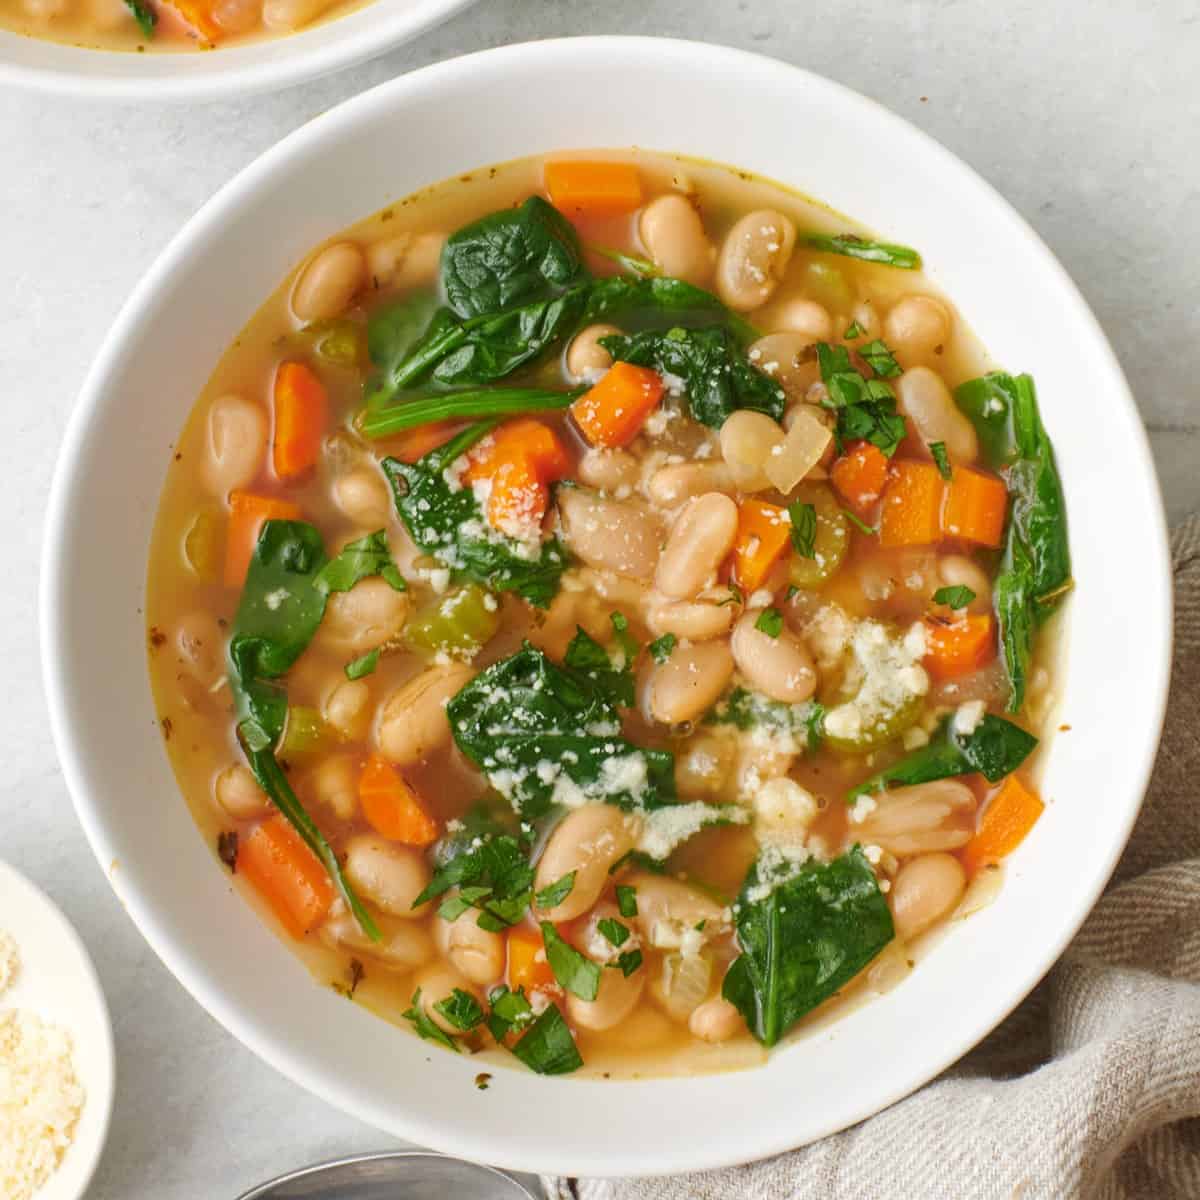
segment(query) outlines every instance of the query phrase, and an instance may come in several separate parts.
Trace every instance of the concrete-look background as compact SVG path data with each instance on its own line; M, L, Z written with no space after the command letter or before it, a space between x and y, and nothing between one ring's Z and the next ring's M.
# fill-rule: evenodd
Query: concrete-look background
M352 94L434 60L518 40L594 33L684 36L739 45L824 73L901 113L961 156L1012 201L1065 263L1108 332L1131 382L1150 433L1171 519L1200 506L1200 152L1200 11L1191 0L817 0L483 0L453 21L372 64L276 95L220 105L113 107L0 90L0 540L6 583L0 594L0 659L6 666L0 721L5 770L0 785L0 852L56 897L92 949L112 1008L120 1069L110 1143L91 1193L95 1200L213 1200L234 1195L267 1176L323 1157L389 1147L391 1141L292 1085L235 1042L169 977L117 903L83 839L56 763L42 698L35 627L35 596L45 498L61 433L88 364L122 300L172 234L220 184L288 131Z

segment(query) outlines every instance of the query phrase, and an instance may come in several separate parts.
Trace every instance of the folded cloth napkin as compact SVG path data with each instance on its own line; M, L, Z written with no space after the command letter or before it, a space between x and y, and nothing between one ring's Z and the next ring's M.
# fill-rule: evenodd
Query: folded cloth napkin
M1176 530L1172 543L1176 588L1176 650L1166 726L1146 804L1108 890L1059 962L1019 1008L977 1048L921 1091L853 1128L786 1155L741 1167L669 1178L611 1180L545 1181L553 1200L852 1200L1200 1200L1200 753L1200 515Z

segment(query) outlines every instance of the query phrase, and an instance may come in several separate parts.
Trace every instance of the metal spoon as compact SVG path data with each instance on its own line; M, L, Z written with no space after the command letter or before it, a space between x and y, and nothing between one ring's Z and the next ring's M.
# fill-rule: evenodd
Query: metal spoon
M261 1185L245 1193L239 1200L449 1200L539 1200L541 1193L537 1181L531 1176L514 1177L497 1169L424 1151L397 1151L355 1156L302 1168Z

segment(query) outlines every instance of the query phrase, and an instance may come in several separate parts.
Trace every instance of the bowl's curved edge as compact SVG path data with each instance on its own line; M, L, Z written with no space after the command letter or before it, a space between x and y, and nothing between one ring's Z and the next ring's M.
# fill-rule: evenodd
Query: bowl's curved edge
M88 375L68 424L53 479L45 524L48 535L66 519L72 478L66 468L83 440L88 416L137 312L168 276L186 245L209 225L218 223L222 212L297 146L351 124L359 111L438 75L469 70L474 63L511 56L639 49L652 58L665 54L706 55L741 63L757 71L804 75L814 85L836 92L845 103L868 107L879 121L921 138L936 157L1017 229L1076 300L1091 329L1095 351L1104 356L1122 389L1131 448L1153 490L1157 521L1148 534L1161 567L1156 579L1144 580L1144 603L1159 616L1164 633L1154 658L1155 691L1145 747L1137 773L1142 782L1136 805L1132 803L1119 840L1097 870L1085 901L1028 975L990 1011L986 1028L949 1046L923 1069L878 1099L846 1111L802 1140L782 1135L759 1140L752 1157L765 1158L840 1131L905 1098L958 1060L1017 1007L1055 963L1087 917L1116 866L1137 817L1154 762L1166 708L1171 665L1173 600L1166 520L1149 445L1124 374L1094 315L1069 275L1041 239L994 188L933 138L867 97L814 73L752 52L678 39L607 37L580 37L504 46L441 62L382 84L347 101L319 118L320 134L312 121L284 138L222 187L178 232L125 302ZM547 1157L538 1163L513 1160L506 1144L495 1138L466 1138L361 1100L335 1080L322 1080L321 1097L386 1131L447 1153L479 1159L510 1170L597 1176L680 1173L733 1165L745 1159L714 1145L691 1147L687 1155L645 1154L623 1160L618 1172L613 1169L611 1152L598 1152L591 1159ZM40 580L39 626L44 680L54 740L81 824L102 867L113 857L104 832L89 809L83 769L73 752L62 699L63 677L53 651L65 563L49 535ZM186 962L163 935L152 911L131 894L120 897L161 960L190 993L248 1047L299 1086L316 1090L303 1065L280 1046L264 1046L246 1020L215 992L198 984Z

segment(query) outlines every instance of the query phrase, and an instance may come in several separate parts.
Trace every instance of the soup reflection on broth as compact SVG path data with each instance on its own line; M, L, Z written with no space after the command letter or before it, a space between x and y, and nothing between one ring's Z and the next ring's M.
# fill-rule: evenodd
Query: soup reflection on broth
M1058 689L1056 612L1071 583L1062 492L1030 378L992 370L952 304L920 273L920 257L777 185L724 168L656 154L589 153L524 160L438 184L339 234L302 262L223 355L172 452L153 541L148 581L149 661L168 754L202 833L246 900L304 957L315 977L447 1050L490 1055L542 1073L665 1074L729 1069L754 1063L793 1028L827 1018L903 977L932 933L994 893L999 869L1042 812L1036 772Z

